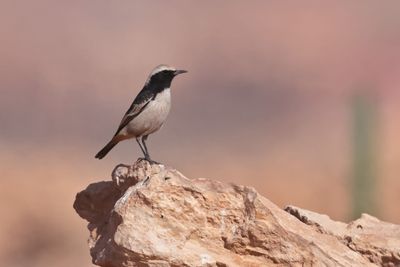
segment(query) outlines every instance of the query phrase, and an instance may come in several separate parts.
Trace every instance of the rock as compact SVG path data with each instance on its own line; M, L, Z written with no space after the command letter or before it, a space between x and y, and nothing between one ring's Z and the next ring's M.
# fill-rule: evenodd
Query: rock
M283 210L259 194L251 187L223 183L208 179L188 179L172 168L139 160L133 166L119 165L113 170L112 181L93 183L77 195L74 206L78 214L89 222L89 247L94 264L105 267L134 266L150 266L154 267L175 266L330 266L400 266L400 226L383 222L369 215L364 215L359 219L348 224L333 221L327 216L290 206Z
M284 209L296 217L301 221L311 226L317 231L329 235L333 235L341 242L353 250L361 254L371 262L381 266L400 266L400 226L381 221L374 217L367 214L362 214L362 217L348 224L331 220L328 216L301 209L293 206L289 206Z

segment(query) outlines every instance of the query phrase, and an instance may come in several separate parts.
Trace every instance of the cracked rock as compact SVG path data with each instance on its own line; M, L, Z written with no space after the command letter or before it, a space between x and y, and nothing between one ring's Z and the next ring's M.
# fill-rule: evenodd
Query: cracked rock
M349 224L332 221L329 217L294 207L289 207L283 210L259 194L251 187L226 184L210 179L188 179L172 168L143 161L139 161L132 165L119 165L114 169L111 181L94 183L78 194L73 207L80 216L88 221L90 251L94 264L105 267L136 266L164 267L169 266L327 266L400 266L400 226L386 223L367 215Z

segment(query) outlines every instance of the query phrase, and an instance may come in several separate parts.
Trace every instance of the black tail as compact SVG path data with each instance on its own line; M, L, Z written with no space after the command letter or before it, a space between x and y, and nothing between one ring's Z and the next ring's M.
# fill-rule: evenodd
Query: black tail
M106 154L119 142L116 142L112 140L107 144L107 145L96 154L95 158L101 159L106 156Z

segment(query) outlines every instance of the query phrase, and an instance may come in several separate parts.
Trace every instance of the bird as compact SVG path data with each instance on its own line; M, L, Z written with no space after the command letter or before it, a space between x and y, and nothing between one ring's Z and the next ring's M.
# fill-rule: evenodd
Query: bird
M146 143L149 135L159 130L166 120L170 110L171 104L171 85L172 81L176 76L187 72L186 70L178 69L168 65L162 64L155 67L150 73L143 87L130 106L123 117L116 132L109 142L95 155L95 158L100 159L104 158L112 148L122 141L128 139L135 138L144 156L144 159L151 163L159 163L151 159Z

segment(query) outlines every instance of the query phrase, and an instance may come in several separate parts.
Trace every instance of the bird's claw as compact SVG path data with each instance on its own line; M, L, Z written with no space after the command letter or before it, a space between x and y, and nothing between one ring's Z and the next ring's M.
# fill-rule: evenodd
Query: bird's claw
M160 163L151 159L146 159L150 164L154 164L159 165Z
M160 163L156 161L155 161L148 157L143 157L145 158L140 158L138 159L142 161L143 160L144 160L150 163L151 164L155 164L159 165Z

